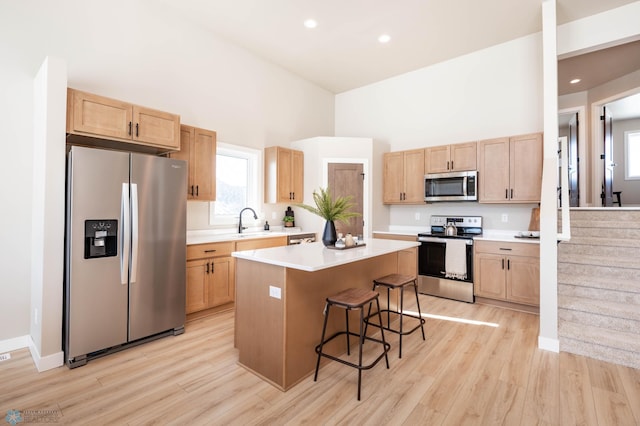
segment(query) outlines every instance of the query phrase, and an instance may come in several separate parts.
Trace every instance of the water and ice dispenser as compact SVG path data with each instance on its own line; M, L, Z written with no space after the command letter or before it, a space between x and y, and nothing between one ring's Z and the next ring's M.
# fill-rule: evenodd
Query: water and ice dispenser
M84 259L117 256L117 220L85 220L85 233L84 238L85 242Z

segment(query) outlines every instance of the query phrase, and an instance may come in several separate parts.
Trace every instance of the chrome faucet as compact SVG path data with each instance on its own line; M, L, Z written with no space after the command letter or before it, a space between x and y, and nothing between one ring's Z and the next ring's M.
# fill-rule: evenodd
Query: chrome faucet
M258 217L256 213L252 208L248 207L246 207L241 210L239 214L239 220L238 233L242 233L242 230L247 228L242 226L242 214L245 210L249 210L252 212L253 212L254 217L257 221Z

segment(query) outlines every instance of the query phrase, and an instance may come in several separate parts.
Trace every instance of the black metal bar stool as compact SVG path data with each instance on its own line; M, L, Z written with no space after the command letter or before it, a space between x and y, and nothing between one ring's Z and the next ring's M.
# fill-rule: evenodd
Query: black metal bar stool
M387 312L387 324L385 327L381 319L379 324L369 321L369 317L376 316L371 314L371 306L369 306L369 310L365 320L367 327L369 324L394 333L399 334L399 359L402 355L402 337L413 332L419 328L421 328L423 340L426 340L425 336L424 327L425 320L421 315L420 307L417 288L417 280L415 276L411 276L398 274L392 274L373 280L373 291L379 286L387 287L387 308L378 312ZM404 302L404 290L408 285L413 285L417 303L418 315L407 314L403 312ZM389 294L391 289L399 289L400 293L400 309L395 311L390 309L390 299ZM418 325L407 331L403 331L403 321L404 317L410 317L419 320ZM390 325L390 321L391 314L396 314L400 317L399 329L392 329ZM367 328L365 325L365 334Z
M361 380L361 374L362 370L369 369L376 365L384 356L388 370L389 364L387 353L390 349L390 345L384 340L384 331L381 329L381 340L367 336L364 332L364 306L369 303L369 311L374 300L377 304L379 320L382 320L378 298L379 294L375 291L371 290L355 288L349 288L335 295L326 298L324 325L320 344L315 347L315 350L318 355L314 378L314 382L317 380L321 357L325 357L330 359L358 369L358 400L360 400ZM346 335L347 351L347 355L350 355L350 344L349 340L350 336L357 336L359 339L359 357L358 364L353 363L323 352L323 345L335 338L344 334ZM333 305L345 309L346 331L340 331L325 340L325 335L330 309ZM367 365L362 365L363 351L363 345L365 340L369 340L382 344L383 351L374 361ZM349 331L349 310L360 310L359 334L354 333Z

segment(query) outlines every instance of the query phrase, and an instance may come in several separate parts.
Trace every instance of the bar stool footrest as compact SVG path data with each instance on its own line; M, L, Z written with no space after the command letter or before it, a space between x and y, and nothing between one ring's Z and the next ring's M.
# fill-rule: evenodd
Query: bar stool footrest
M315 346L315 352L321 356L361 370L371 369L373 367L389 352L391 345L373 337L365 336L364 340L378 343L384 345L384 351L373 361L369 364L360 366L360 365L350 362L333 355L322 352L320 352L320 345ZM359 339L360 335L353 332L340 331L326 339L321 345L325 345L336 337L348 334Z
M378 315L377 312L369 315L364 318L364 322L368 325L380 328L382 328L387 331L395 333L400 335L406 335L410 334L418 329L426 323L425 319L411 314L401 313L394 310L387 309L383 309L379 311L381 315L382 314L387 313L387 315L394 314L398 316L401 321L403 317L407 317L419 320L419 323L413 328L409 330L401 332L399 330L391 328L382 324L378 324L374 322L370 322L370 318Z

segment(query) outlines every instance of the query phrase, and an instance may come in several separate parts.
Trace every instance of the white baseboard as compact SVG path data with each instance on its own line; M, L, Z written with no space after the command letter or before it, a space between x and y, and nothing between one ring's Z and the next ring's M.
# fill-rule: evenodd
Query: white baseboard
M553 339L540 336L538 338L538 348L544 350L550 351L552 352L559 353L559 340L557 339Z
M0 353L4 353L14 351L20 349L29 347L29 341L31 340L29 335L24 335L26 336L22 336L5 340L0 341Z
M64 352L62 351L43 357L39 353L35 344L29 335L29 349L31 353L32 358L39 372L41 372L62 366L64 363Z

